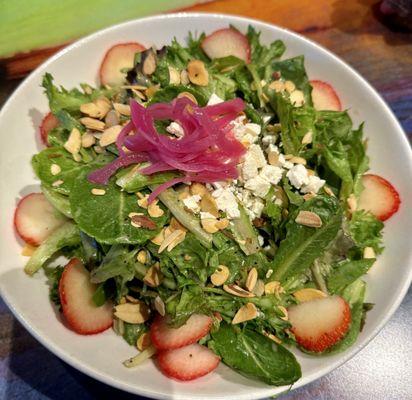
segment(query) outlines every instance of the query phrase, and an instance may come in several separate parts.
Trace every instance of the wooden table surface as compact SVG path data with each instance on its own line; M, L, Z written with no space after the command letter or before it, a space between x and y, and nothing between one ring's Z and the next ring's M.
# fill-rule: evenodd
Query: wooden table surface
M412 139L412 34L388 27L376 16L378 0L219 0L211 3L191 7L188 11L216 12L242 15L258 19L291 29L321 44L341 57L363 75L378 91L388 103L400 121L408 137ZM303 388L283 396L282 400L324 399L331 400L370 400L406 400L412 398L412 344L411 328L412 324L412 291L410 290L403 303L389 323L369 345L350 361L334 372ZM134 399L138 398L109 387L82 374L61 361L32 338L15 319L0 299L0 399L24 399L29 400L60 399ZM0 74L0 106L4 103L19 82L6 80Z

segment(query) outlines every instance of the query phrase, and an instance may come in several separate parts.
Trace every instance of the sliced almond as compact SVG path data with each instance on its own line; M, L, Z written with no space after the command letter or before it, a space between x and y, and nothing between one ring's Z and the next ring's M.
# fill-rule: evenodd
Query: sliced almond
M179 85L181 82L181 76L178 70L171 66L168 66L169 76L169 84L172 85Z
M234 317L232 321L232 324L236 324L248 321L256 318L259 314L258 310L254 304L252 303L247 303L241 307L237 312Z
M137 299L129 295L126 295L125 297L127 301L134 304L138 304L140 301Z
M101 115L101 112L98 106L94 103L85 103L80 106L80 111L84 114L88 115L89 117L96 118L101 118L105 115Z
M247 298L255 297L254 293L249 292L238 286L238 285L233 284L231 285L223 285L223 288L226 292L238 297Z
M194 104L198 104L196 97L192 94L188 92L182 92L176 97L179 98L185 97L191 100Z
M374 249L371 247L365 247L363 253L363 258L366 259L372 259L376 258L376 255Z
M301 143L305 145L305 144L309 144L312 143L313 137L313 133L310 129L304 136L302 139Z
M219 265L215 272L210 276L211 281L214 286L220 286L224 284L227 280L229 278L230 272L229 268L227 266L223 265Z
M117 138L119 135L122 129L123 129L121 125L116 125L104 130L99 142L100 146L105 147L116 142Z
M28 257L32 256L34 252L37 248L37 247L28 244L24 244L26 245L22 248L21 255Z
M268 154L268 160L270 165L277 166L279 161L279 155L278 153L274 151L270 151Z
M98 154L101 154L105 152L105 149L100 146L97 145L93 147L94 151Z
M154 263L148 270L145 275L143 279L144 283L151 287L155 287L159 286L163 278L163 276L160 270L160 266L159 263Z
M322 221L320 217L316 213L309 211L299 211L299 212L295 220L295 222L301 225L308 226L306 227L320 228L322 225Z
M229 225L229 220L225 218L218 220L215 225L217 229L222 230L226 229Z
M68 140L65 142L64 147L68 152L72 154L78 154L81 148L81 134L80 132L77 128L73 128L71 132L70 133Z
M348 211L352 214L356 211L357 207L357 200L354 194L352 194L347 198Z
M252 292L258 297L260 297L264 294L265 290L265 285L263 281L264 280L258 279L256 283Z
M57 180L52 183L52 187L57 187L61 186L64 182L63 180Z
M305 159L301 157L295 156L291 158L290 159L289 161L295 164L299 164L306 165L306 159Z
M308 193L306 193L303 197L305 201L307 201L317 196L316 195L316 194L312 192Z
M290 98L289 98L292 105L296 106L294 107L299 107L303 105L305 101L303 92L300 90L296 90L291 93L290 94Z
M58 175L61 171L61 167L57 164L52 164L50 167L50 171L53 176Z
M145 209L149 208L148 207L148 197L149 197L148 195L144 195L144 196L138 199L137 202L139 206Z
M114 315L121 320L132 324L136 324L145 322L149 317L149 310L147 306L142 302L134 304L130 303L120 304L115 307Z
M189 189L191 194L194 195L198 195L202 197L207 193L209 193L207 189L203 184L196 182L189 187Z
M96 142L94 135L89 132L87 132L82 136L81 141L81 146L84 148L89 148L95 144Z
M98 196L102 196L106 194L106 190L98 188L92 188L91 191L92 194Z
M113 103L113 106L114 108L120 115L129 116L131 115L131 112L130 105L119 103Z
M285 85L282 81L278 80L275 80L269 84L269 88L273 90L275 90L275 92L281 92L285 90Z
M157 352L156 348L152 345L151 345L136 356L133 357L128 359L123 362L123 365L128 368L132 368L137 366L141 364L148 359L150 359Z
M281 312L284 315L280 317L280 318L286 321L288 320L288 313L287 309L283 306L278 306L278 308Z
M146 97L150 99L160 88L160 85L153 85L151 86L145 90Z
M138 90L132 89L133 94L138 98L144 101L146 100L146 95L142 92Z
M249 272L247 277L245 285L246 289L250 292L253 292L255 286L257 282L258 277L258 273L256 268L252 268Z
M120 113L114 109L112 109L106 114L105 118L104 122L105 120L106 127L110 127L112 126L119 125L119 121ZM116 104L118 104L117 102Z
M88 117L82 117L84 118L80 118L80 122L89 129L99 131L103 131L105 128L105 123L97 119L92 118Z
M169 251L169 253L172 249L185 240L186 233L186 229L185 231L177 230L180 234L167 246L167 251Z
M143 61L143 63L142 70L144 74L149 76L153 74L155 72L156 68L156 56L153 50L149 50L151 51L146 52L146 56Z
M274 294L278 293L281 287L281 285L279 281L272 281L265 284L265 294Z
M182 231L178 230L176 230L167 235L165 235L165 237L158 250L158 252L159 254L163 252L166 248L167 249L170 244L174 243L175 240L179 240L179 239L182 235ZM186 233L184 232L183 232L184 234Z
M137 340L136 345L137 349L140 351L142 351L146 349L151 345L151 341L150 334L149 332L144 332L146 333L141 334Z
M187 67L188 75L190 82L191 82L196 85L201 86L207 86L209 81L209 74L202 60L192 60L188 63Z
M157 201L153 201L153 202L149 204L147 208L148 212L148 213L151 217L156 218L160 217L164 215L164 210L156 203L158 203Z
M326 194L331 197L335 197L335 196L334 192L328 187L326 186L323 188Z
M264 331L263 334L267 337L273 341L278 344L282 344L282 341L276 336L270 333L268 333Z
M201 219L201 224L204 230L209 233L216 233L219 229L217 226L217 222L218 222L216 218L203 218L205 219Z
M327 295L323 292L317 289L311 288L304 288L294 292L293 295L300 303L305 302L317 299L319 299L327 297Z
M137 261L143 264L146 264L148 258L147 255L147 251L145 250L140 250L137 255Z
M165 236L165 229L162 229L155 237L151 239L151 242L159 246L161 245L164 240Z
M290 93L292 93L296 88L295 84L291 81L285 81L284 84L285 90Z
M187 229L181 224L180 223L175 217L172 217L170 221L170 225L169 225L172 231L176 230L187 231Z
M212 215L217 218L219 216L219 212L216 201L209 192L206 192L201 199L200 203L200 207L201 211L210 213Z
M163 301L160 296L157 296L154 300L154 306L157 312L162 316L163 316L166 314L165 305Z
M188 85L190 82L188 75L188 73L186 69L185 69L181 71L180 76L181 84L184 85Z

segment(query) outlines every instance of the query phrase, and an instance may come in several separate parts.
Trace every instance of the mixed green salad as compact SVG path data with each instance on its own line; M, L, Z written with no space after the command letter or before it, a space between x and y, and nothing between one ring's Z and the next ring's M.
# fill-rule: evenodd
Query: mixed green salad
M309 81L302 56L284 59L285 44L278 39L269 45L261 44L259 32L250 26L245 36L232 27L197 37L190 34L186 45L175 40L160 49L145 48L139 44L119 44L108 51L100 71L102 86L95 88L87 84L71 90L56 86L47 72L42 83L51 111L41 130L48 146L32 157L32 166L43 188L31 208L22 200L15 216L16 229L27 242L36 246L24 270L30 275L43 268L50 281L50 296L74 331L83 334L99 333L112 325L115 332L140 353L124 363L130 368L153 356L164 374L179 380L193 379L212 371L220 361L241 374L274 385L290 385L301 377L300 366L290 349L295 346L316 357L342 352L355 343L371 305L365 302L365 276L382 250L382 222L366 206L360 207L368 163L362 125L356 127L331 86L321 81ZM51 264L59 253L72 260L66 267ZM31 228L29 218L38 218Z

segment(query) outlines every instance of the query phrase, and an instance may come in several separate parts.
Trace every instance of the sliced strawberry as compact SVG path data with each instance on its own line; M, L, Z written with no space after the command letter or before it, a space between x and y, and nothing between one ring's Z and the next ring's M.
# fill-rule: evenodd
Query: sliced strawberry
M204 51L210 59L220 58L230 56L235 56L247 63L250 63L250 45L246 36L242 34L238 31L232 28L224 28L216 31L209 35L202 41L201 46Z
M299 345L307 350L314 352L322 352L335 344L345 335L349 328L351 321L351 312L348 303L342 298L338 296L332 296L324 298L313 300L290 307L288 311L289 321L292 325L291 329L295 336L296 340Z
M178 328L173 328L168 325L168 318L166 317L157 316L151 326L150 330L152 343L159 350L165 350L176 349L196 342L208 333L212 324L212 318L208 316L199 314L193 314L187 321L185 324Z
M342 109L341 103L339 98L337 94L331 85L325 82L317 80L311 80L310 83L312 87L312 99L314 106L315 110L322 110L341 111Z
M125 78L125 73L121 72L122 69L131 68L133 67L135 54L145 50L145 47L136 42L132 42L128 43L123 43L115 45L107 51L100 67L100 72L99 72L101 84L115 86L123 83Z
M80 334L87 335L99 333L107 329L112 325L113 317L112 305L107 301L103 306L96 307L93 302L92 298L97 286L90 282L90 275L79 259L73 258L65 267L59 285L59 292L63 313L70 327L76 332Z
M52 232L66 221L66 218L61 214L50 204L42 193L31 193L20 200L16 208L14 216L14 223L16 230L19 235L25 242L35 246L40 245Z
M219 357L208 348L196 343L181 348L160 352L157 357L158 363L160 368L164 374L172 378L183 381L187 381L195 379L205 375L214 370L218 365L220 361Z
M40 126L40 131L41 139L44 145L48 146L49 144L48 139L48 135L51 130L55 128L59 125L59 120L53 114L49 112L43 119Z
M401 201L398 193L391 183L385 179L377 175L367 174L362 177L362 182L364 189L360 196L358 207L359 209L363 209L369 211L382 221L384 221L391 217L399 208Z

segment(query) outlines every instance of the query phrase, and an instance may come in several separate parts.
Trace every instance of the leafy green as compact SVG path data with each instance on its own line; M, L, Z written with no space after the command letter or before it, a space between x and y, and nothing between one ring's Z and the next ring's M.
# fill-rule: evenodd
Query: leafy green
M42 185L41 189L47 200L60 212L64 215L69 218L72 218L70 204L69 200L67 196L61 194L52 188L45 185Z
M112 244L131 244L144 243L158 233L160 229L168 220L168 213L165 211L162 217L156 218L152 218L147 216L147 210L138 206L136 196L120 190L112 179L108 185L103 187L105 194L100 196L92 195L92 189L98 186L89 182L87 176L90 172L92 168L85 168L78 175L70 192L70 202L73 217L80 229L101 243ZM152 230L143 227L139 228L132 226L129 214L133 212L142 213L148 218L156 224L156 228Z
M360 259L362 260L351 261L351 260L342 262L337 264L331 274L327 280L327 287L331 293L341 293L344 288L355 281L363 275L367 273L369 269L373 264L377 260L373 259Z
M246 255L249 255L257 252L260 248L258 240L258 236L256 231L251 222L249 217L246 212L244 208L239 204L240 217L232 220L233 224L231 225L231 229L234 237L237 242Z
M362 250L366 247L372 247L377 255L383 251L382 242L382 231L385 225L372 214L363 210L357 210L352 214L352 218L348 223L348 229L349 233L357 245Z
M65 267L58 266L57 267L53 267L49 268L45 267L45 273L48 279L49 289L49 297L50 299L58 308L60 311L61 305L59 290L59 284L64 268Z
M136 346L137 340L142 334L148 331L148 327L144 324L132 324L124 322L123 326L124 328L123 337L128 344L132 346Z
M317 196L299 207L286 225L287 232L286 237L280 244L272 263L272 267L274 272L270 280L277 280L283 283L287 280L296 276L308 269L315 259L319 257L336 236L340 228L342 221L342 211L338 202L334 197ZM319 228L312 228L296 223L295 220L296 216L299 211L310 211L315 213L322 219L322 226Z
M60 250L65 247L78 245L80 242L80 237L78 227L72 222L68 221L53 232L34 252L25 267L25 271L28 275L32 275L36 272L56 253Z
M278 386L292 384L301 377L301 369L293 354L285 348L259 333L248 329L240 330L227 324L221 324L220 329L212 333L212 340L207 344L211 349L222 358L223 362L238 372L245 376L257 379L269 384Z

